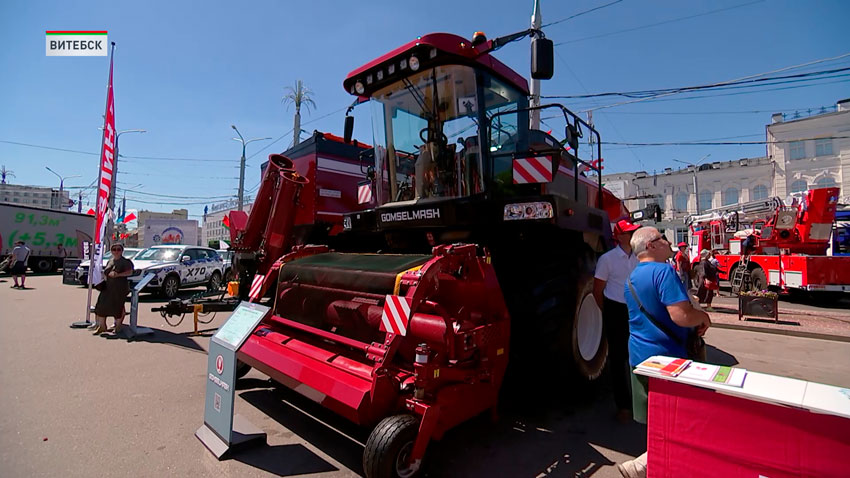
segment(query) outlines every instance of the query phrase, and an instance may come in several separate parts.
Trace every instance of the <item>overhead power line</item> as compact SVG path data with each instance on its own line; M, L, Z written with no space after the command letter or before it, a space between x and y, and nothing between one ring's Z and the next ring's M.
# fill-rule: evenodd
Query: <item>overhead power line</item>
M700 13L676 18L635 27L606 33L556 43L555 46L580 42L588 40L610 36L658 26L699 17L736 9L763 2L764 0L758 0L746 3Z
M614 96L621 96L631 98L653 97L669 93L685 93L697 91L712 90L714 91L747 87L757 87L767 85L777 85L805 81L848 76L847 74L841 75L832 74L848 71L850 67L843 67L834 69L788 75L774 76L716 83L678 87L628 91L624 92L613 92L593 93L577 95L545 95L540 97L545 98L574 99L581 99Z
M542 25L541 28L543 28L561 23L578 17L616 4L621 2L624 0L616 0L606 4L582 11L577 13L555 21Z
M805 141L829 139L845 139L850 138L850 136L833 136L831 137L806 138L790 140L770 141L752 141L730 142L697 141L669 142L611 142L603 141L602 144L628 146L689 146L694 145L701 146L710 145L708 146L744 145L785 144L800 141Z
M737 82L765 76L791 70L810 66L815 64L832 61L850 56L850 52L833 57L824 58L807 62L800 64L788 66L773 70L724 81L719 83ZM679 94L676 92L666 92L644 98L633 99L616 103L594 107L585 111L592 111L609 108L646 101L657 101L656 98ZM724 95L733 95L742 93L728 93ZM800 85L796 87L812 86L813 85ZM715 96L722 96L725 94L718 94ZM789 89L795 87L784 87ZM767 89L759 91L769 91ZM755 93L753 92L745 92L748 93Z

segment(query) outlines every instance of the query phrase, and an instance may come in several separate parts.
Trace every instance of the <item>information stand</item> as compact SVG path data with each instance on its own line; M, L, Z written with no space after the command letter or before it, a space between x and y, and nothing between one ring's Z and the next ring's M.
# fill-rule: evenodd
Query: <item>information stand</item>
M269 312L269 308L255 303L241 302L230 317L211 339L209 348L204 418L204 424L194 434L220 461L230 451L254 444L265 444L267 435L239 414L234 414L235 390L237 352L265 315Z
M155 274L150 273L142 277L136 285L132 288L130 318L129 331L130 337L135 337L141 335L146 335L153 334L153 329L146 327L139 327L137 326L139 294L155 276Z
M738 387L684 377L684 373L676 377L635 370L649 379L647 438L647 463L653 477L703 476L754 476L785 477L798 476L847 477L846 457L850 455L850 390L796 379L748 371L742 386Z

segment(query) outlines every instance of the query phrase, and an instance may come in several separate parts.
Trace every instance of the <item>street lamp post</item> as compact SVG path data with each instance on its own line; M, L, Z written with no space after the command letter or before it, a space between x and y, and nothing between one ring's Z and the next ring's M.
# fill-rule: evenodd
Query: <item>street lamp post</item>
M45 166L46 169L55 175L60 178L60 182L59 195L61 201L63 189L64 191L64 180L66 179L82 177L80 175L64 176L64 177L60 175L47 166ZM51 208L55 207L54 206L54 202L51 196Z
M131 129L117 132L115 137L114 154L115 159L113 163L112 181L110 189L109 202L109 209L114 212L115 208L115 198L117 189L118 160L119 156L118 141L121 135L125 133L144 133L147 131L143 129ZM114 224L112 220L109 220L107 224L106 236L111 240L113 231Z
M712 154L707 154L700 159L696 164L683 161L675 159L673 161L681 163L687 165L692 168L693 178L693 183L695 198L696 213L701 212L699 201L699 194L697 174L697 169L700 164Z
M269 137L261 138L254 138L246 141L238 130L235 125L231 125L232 129L236 132L239 138L231 138L236 141L241 142L242 146L242 153L240 163L240 170L238 194L238 210L243 212L244 208L243 206L244 194L244 182L246 158L246 145L255 141L273 139Z

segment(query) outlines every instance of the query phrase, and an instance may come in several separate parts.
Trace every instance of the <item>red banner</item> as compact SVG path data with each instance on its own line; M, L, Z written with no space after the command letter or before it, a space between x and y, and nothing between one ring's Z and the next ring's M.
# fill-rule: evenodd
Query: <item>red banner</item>
M103 132L103 141L100 167L98 195L96 209L96 228L94 241L97 245L102 242L112 183L114 164L115 126L114 108L112 59L110 59L110 65L107 96L107 104Z

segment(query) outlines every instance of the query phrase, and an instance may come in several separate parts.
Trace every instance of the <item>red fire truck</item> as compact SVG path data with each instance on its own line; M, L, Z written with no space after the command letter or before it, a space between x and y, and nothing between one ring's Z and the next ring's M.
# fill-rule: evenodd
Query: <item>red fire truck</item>
M794 194L785 202L776 197L712 210L686 219L690 230L690 256L694 262L699 261L699 251L714 250L719 263L720 279L731 281L735 294L740 290L761 290L773 287L785 291L795 289L809 291L850 292L850 257L830 256L826 254L832 232L839 192L839 188L821 188Z

